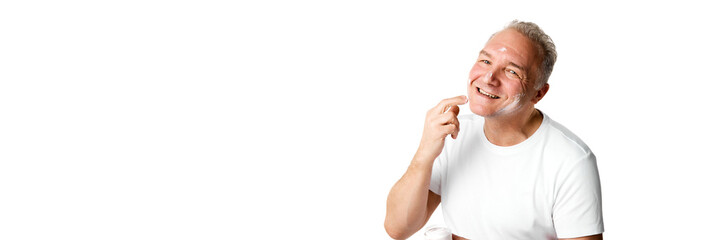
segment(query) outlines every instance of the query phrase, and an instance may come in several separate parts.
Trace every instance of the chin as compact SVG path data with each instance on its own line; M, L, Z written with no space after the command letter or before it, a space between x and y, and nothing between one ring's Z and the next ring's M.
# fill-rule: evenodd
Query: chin
M477 115L484 117L492 116L495 112L489 109L484 107L479 104L471 104L469 107L471 112Z
M470 111L475 114L484 117L492 115L493 113L491 110L481 104L478 99L475 98L479 97L475 94L475 89L474 92L470 92L473 91L469 89L468 95L469 97L469 103L468 101Z

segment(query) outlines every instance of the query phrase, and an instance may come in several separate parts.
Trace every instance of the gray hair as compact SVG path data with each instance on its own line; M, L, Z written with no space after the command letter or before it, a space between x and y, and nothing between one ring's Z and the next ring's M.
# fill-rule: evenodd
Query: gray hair
M552 71L557 58L557 54L555 45L553 41L537 24L530 22L525 22L516 20L512 20L503 30L509 29L513 29L519 32L531 40L536 46L542 59L537 78L535 82L535 89L537 90L544 86L547 83ZM496 34L494 33L491 38Z

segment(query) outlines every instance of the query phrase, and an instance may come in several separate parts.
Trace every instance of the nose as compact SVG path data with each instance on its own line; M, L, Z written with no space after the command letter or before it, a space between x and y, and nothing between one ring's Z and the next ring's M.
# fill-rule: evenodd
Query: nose
M495 86L497 86L500 82L497 77L497 74L494 73L498 70L494 69L490 69L485 75L481 77L482 82L488 85Z

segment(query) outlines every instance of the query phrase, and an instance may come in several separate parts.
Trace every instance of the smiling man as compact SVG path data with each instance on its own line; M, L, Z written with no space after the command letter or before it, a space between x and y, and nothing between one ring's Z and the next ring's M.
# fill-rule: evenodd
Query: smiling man
M387 202L385 229L393 239L405 239L423 227L439 204L443 207L444 219L456 239L602 239L603 225L600 182L595 157L588 146L570 131L534 107L549 90L548 80L556 59L555 44L535 23L514 21L489 39L469 73L468 96L459 96L443 100L427 112L422 138L419 147L406 172L390 191ZM460 105L468 102L472 115L458 116Z

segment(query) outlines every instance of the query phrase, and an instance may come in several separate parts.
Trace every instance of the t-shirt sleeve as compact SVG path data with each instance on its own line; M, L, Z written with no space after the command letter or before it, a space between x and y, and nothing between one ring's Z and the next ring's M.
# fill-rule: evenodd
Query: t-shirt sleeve
M604 232L604 227L602 213L602 208L601 189L599 175L595 155L590 152L578 161L571 161L559 171L559 177L556 189L556 200L553 209L553 220L556 233L558 238L573 238L598 234Z

